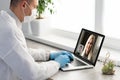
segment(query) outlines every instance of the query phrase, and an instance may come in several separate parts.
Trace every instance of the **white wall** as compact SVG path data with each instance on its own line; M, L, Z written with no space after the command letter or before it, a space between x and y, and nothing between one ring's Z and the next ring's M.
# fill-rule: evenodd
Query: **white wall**
M9 8L10 0L0 0L0 10L8 10Z

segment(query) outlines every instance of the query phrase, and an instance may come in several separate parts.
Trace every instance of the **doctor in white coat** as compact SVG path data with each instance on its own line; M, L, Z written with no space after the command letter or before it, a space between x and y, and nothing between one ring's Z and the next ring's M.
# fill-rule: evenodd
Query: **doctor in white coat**
M27 48L25 38L21 29L21 25L25 18L25 16L29 16L32 15L32 11L36 8L38 2L36 1L38 0L11 0L10 5L10 10L7 12L2 10L1 12L0 10L0 80L44 80L52 76L57 72L58 72L59 68L63 67L73 59L72 55L68 52L64 51L57 52L55 53L51 53L48 51L43 50L39 49L38 50L32 49ZM35 60L40 60L45 61L47 62L42 62L38 64Z

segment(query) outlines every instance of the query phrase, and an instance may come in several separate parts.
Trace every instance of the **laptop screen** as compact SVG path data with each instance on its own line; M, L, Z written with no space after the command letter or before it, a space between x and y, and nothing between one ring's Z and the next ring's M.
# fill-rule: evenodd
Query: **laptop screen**
M86 61L91 64L95 66L98 56L100 52L101 47L103 43L105 36L101 34L85 29L82 29L77 43L74 53L77 57L85 61Z

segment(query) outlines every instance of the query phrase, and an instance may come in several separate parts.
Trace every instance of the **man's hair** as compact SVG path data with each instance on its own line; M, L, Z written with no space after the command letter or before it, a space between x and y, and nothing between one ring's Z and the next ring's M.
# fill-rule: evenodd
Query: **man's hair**
M17 6L19 2L24 1L22 0L11 0L10 5L11 6L17 7L15 6ZM27 1L29 3L33 1L31 0L24 0Z

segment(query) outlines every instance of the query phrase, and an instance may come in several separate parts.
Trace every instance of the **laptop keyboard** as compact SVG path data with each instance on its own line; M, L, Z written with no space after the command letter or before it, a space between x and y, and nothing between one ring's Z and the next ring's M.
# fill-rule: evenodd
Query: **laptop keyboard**
M81 66L86 65L85 63L78 61L80 60L74 59L75 60L70 63L74 66L80 66L83 65Z

